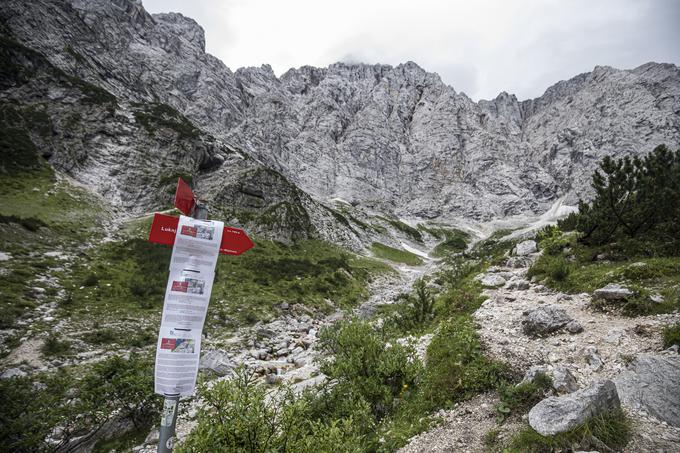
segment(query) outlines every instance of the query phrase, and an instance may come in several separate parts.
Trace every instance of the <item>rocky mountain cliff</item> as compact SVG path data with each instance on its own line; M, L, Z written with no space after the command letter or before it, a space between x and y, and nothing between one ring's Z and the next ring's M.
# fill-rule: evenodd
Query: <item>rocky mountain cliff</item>
M396 66L337 63L326 68L302 67L276 77L270 66L232 70L206 52L203 29L194 21L179 14L148 14L137 0L13 0L4 2L0 18L13 38L45 55L54 66L132 103L165 102L187 117L198 128L282 174L319 201L340 197L357 204L411 218L447 220L460 217L484 220L517 214L542 212L562 196L568 204L589 195L589 176L604 155L647 152L662 142L674 148L680 144L680 69L674 65L649 63L629 71L602 67L552 86L539 98L520 102L512 95L501 93L495 100L475 102L411 62Z

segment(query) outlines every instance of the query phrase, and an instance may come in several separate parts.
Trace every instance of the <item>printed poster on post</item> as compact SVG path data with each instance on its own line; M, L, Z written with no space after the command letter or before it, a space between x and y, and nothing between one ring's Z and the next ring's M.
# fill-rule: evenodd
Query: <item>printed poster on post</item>
M178 226L171 261L157 346L155 369L155 392L164 395L191 395L195 387L200 355L201 337L213 284L215 267L219 253L223 229L223 222L198 220L181 215Z

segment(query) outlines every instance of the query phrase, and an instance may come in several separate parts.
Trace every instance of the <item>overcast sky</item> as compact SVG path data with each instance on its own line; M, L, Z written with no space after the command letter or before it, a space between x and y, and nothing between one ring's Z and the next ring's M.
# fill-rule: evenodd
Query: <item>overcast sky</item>
M438 73L446 83L476 100L494 98L501 90L516 94L520 100L539 96L553 83L592 69L596 65L608 65L620 68L632 68L649 61L680 63L680 0L466 0L460 1L408 0L344 0L331 2L322 0L142 0L149 12L180 12L198 21L205 29L207 51L218 57L233 70L245 66L271 65L278 76L291 67L307 65L326 66L336 61L397 64L412 60L427 70Z

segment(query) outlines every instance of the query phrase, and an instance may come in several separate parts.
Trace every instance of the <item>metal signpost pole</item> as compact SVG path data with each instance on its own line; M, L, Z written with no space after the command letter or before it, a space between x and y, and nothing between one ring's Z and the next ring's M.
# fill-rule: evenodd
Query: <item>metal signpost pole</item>
M176 423L179 405L180 395L165 395L159 434L158 453L168 453L172 452L173 447Z
M172 329L167 331L169 338L164 338L162 334L164 327L162 318L156 354L155 383L156 392L164 396L164 403L159 434L158 453L171 453L174 447L176 422L178 414L180 395L192 393L195 384L196 374L190 390L175 383L168 384L169 376L162 373L173 373L172 369L159 372L159 354L165 354L162 350L175 349L179 340L185 345L182 352L193 351L193 344L198 340L200 353L200 338L177 338ZM219 247L214 250L217 254L240 255L250 249L255 245L244 230L223 225L223 222L216 222L221 229L219 233L219 244L213 243ZM173 257L175 253L174 246L179 237L178 232L180 225L185 219L156 212L149 233L149 242L173 246ZM208 205L197 199L190 187L179 177L175 194L174 205L183 215L198 220L206 221L208 217ZM179 281L173 281L170 277L163 310L173 305L167 303L171 291L187 292L187 280L201 281L178 275ZM183 225L181 234L195 237L198 229L202 232L200 238L212 241L214 228L211 228L207 238L204 234L205 227L189 226L185 234L184 229L188 225ZM214 260L211 269L191 270L193 272L207 272L206 276L212 288L215 266ZM205 304L206 311L209 300L209 296L198 303ZM177 272L171 261L170 275ZM195 326L199 330L196 335L201 335L202 325L200 330ZM166 393L165 390L173 392L178 391L178 393ZM192 329L178 329L186 332ZM179 289L173 289L177 283ZM167 368L164 363L160 368ZM164 380L159 386L159 379ZM201 288L198 294L203 294Z
M171 453L173 449L177 418L179 406L180 395L170 395L166 394L164 397L164 403L159 434L158 453ZM208 209L207 205L197 201L192 213L192 217L201 220L207 220L208 214Z

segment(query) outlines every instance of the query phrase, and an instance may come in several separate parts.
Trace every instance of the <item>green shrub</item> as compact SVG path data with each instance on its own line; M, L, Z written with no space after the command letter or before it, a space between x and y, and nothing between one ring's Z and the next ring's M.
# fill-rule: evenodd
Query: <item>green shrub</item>
M471 320L462 317L441 323L427 350L427 363L422 390L424 398L435 406L440 407L469 397L475 394L495 387L503 377L505 372L504 367L486 358L483 353L478 337Z
M317 348L321 355L320 370L341 388L351 389L369 404L374 415L379 419L393 410L406 392L415 387L422 373L422 364L416 356L413 347L393 342L386 345L386 339L367 322L354 319L341 322L320 332Z
M580 201L579 212L571 215L559 224L564 229L575 229L581 233L580 241L592 245L602 245L624 240L649 241L656 243L669 255L680 251L680 150L673 152L664 145L660 145L644 157L628 156L618 159L606 156L600 164L600 168L594 173L592 185L596 195L590 204Z
M391 305L393 312L386 322L392 322L398 327L401 332L409 332L423 327L429 323L434 317L434 311L435 299L427 285L425 280L419 279L413 284L414 291L410 294L402 294L397 297L396 303Z
M116 355L95 365L80 378L62 369L55 373L13 378L0 380L0 400L4 406L0 418L0 451L26 452L55 451L76 437L98 429L113 416L126 417L139 427L149 428L159 414L160 400L153 392L153 365L151 361L133 354L128 361ZM58 445L46 440L58 426L62 436Z
M408 236L413 240L417 242L421 242L423 241L421 233L418 229L414 228L407 224L397 219L393 219L382 217L378 217L382 220L388 223L396 229L404 233Z
M680 345L680 322L675 324L667 327L663 329L663 347L668 348L674 345Z
M85 375L78 384L79 396L81 407L79 413L93 414L90 421L96 424L102 424L114 414L132 421L136 427L147 426L156 422L155 418L160 411L161 398L154 394L154 380L153 363L146 357L131 353L129 360L117 355L93 365L92 371Z
M497 406L498 418L500 422L512 413L525 413L532 407L546 397L552 387L552 379L544 373L538 373L532 381L522 382L516 385L509 383L502 383L498 388L501 403Z
M89 332L83 335L83 339L88 343L97 345L108 344L115 342L120 339L120 334L110 328L106 328L104 329L97 329L91 332Z
M526 275L530 278L536 276L540 279L548 278L554 284L558 284L557 287L562 288L559 284L565 282L571 273L573 266L564 256L560 255L555 256L549 255L542 255L529 269Z
M553 436L542 436L528 426L518 433L511 439L508 451L525 453L551 453L555 451L567 451L593 449L603 450L603 445L612 451L619 451L629 442L631 435L631 423L621 409L591 418L583 425L569 431Z
M62 407L68 384L69 378L64 372L53 375L39 375L33 378L21 377L0 380L0 401L2 401L2 414L0 418L0 451L13 452L31 452L48 450L45 440L54 427L64 422L68 415L68 410Z
M47 337L41 349L42 353L46 356L65 356L70 354L72 345L70 341L66 340L60 340L55 333Z
M321 399L306 392L297 397L289 388L268 392L265 387L255 382L253 375L240 368L233 379L218 382L210 389L201 386L200 393L206 404L199 410L197 427L178 448L178 452L202 452L206 451L308 453L329 451L346 452L366 451L364 435L360 430L370 428L362 425L361 420L353 419L354 407L341 418L327 420L328 414L324 411L318 412Z
M89 274L84 278L82 282L82 286L89 287L97 286L99 282L99 278L96 274L92 273L90 274Z
M536 240L538 241L539 249L543 251L545 254L552 255L559 255L567 246L573 246L575 243L576 235L564 233L558 227L553 225L554 226L548 226L537 233Z
M436 235L437 238L444 237L444 241L437 244L431 253L431 256L436 257L443 257L452 253L462 252L466 250L471 235L463 231L455 229L432 229L424 228L424 230Z
M135 105L136 109L133 113L135 117L136 122L146 129L149 134L154 135L159 128L169 129L175 131L181 139L195 139L200 135L200 131L183 115L175 109L167 104L157 103L150 103L152 104Z
M40 228L47 227L46 223L39 219L34 217L20 217L12 215L7 216L5 215L0 215L0 223L15 223L20 225L29 231L33 232L37 232Z

